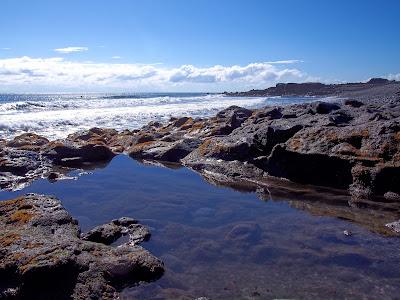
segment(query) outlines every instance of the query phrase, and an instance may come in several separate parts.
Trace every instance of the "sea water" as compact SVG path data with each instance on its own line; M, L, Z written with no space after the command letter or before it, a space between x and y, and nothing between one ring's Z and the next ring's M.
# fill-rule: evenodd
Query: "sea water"
M51 139L64 138L69 134L94 127L113 128L118 130L131 129L136 129L152 121L166 121L173 116L208 117L214 115L219 111L233 105L249 108L256 108L268 105L285 105L320 100L314 97L231 97L220 94L192 93L139 93L137 94L0 94L0 138L9 139L26 132L33 132Z

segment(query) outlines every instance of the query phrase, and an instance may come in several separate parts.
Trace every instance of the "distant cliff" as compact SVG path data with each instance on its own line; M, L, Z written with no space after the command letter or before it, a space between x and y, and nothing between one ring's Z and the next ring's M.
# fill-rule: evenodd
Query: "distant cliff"
M356 83L334 84L325 84L317 82L297 83L278 83L276 86L261 90L252 90L244 92L233 92L231 93L227 92L223 93L230 96L330 96L339 95L344 93L360 91L369 89L373 87L380 86L399 84L400 82L392 81L381 78L373 78L365 83Z

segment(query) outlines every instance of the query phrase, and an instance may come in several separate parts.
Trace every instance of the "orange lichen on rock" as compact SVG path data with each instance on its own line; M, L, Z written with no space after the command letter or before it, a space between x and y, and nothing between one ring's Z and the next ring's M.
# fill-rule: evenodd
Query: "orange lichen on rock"
M1 247L6 247L14 243L19 240L20 240L21 237L20 234L19 234L12 232L7 232L9 233L1 234L0 237L0 243Z
M145 148L155 143L157 141L145 141L147 142L140 143L133 146L132 147L130 150L130 152L137 152L141 151Z
M10 220L11 222L26 223L30 221L34 215L33 213L27 210L23 209L15 211L10 217Z
M208 152L208 148L211 142L211 139L208 139L206 140L200 145L198 149L200 154L203 155L204 155Z

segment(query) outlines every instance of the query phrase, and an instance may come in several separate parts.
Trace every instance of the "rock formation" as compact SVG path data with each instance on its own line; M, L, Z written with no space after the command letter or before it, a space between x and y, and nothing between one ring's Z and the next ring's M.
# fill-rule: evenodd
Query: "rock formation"
M161 276L164 270L163 263L137 244L149 237L149 232L135 220L128 218L122 218L113 221L109 224L97 227L81 236L78 224L62 206L59 200L53 197L34 194L29 195L6 201L0 202L0 224L1 228L0 237L0 298L19 299L31 298L34 294L36 299L113 299L118 297L117 291L127 285L131 285L140 281L153 280ZM116 247L106 246L123 234L130 236L129 242Z

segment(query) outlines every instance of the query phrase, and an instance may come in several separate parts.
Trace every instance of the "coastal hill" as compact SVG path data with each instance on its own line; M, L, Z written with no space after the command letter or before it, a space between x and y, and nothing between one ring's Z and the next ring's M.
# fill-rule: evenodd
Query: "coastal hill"
M399 85L399 82L382 78L373 78L364 83L360 82L354 83L332 84L325 84L317 82L295 83L279 83L275 86L260 90L253 90L242 92L225 92L224 94L231 96L251 96L258 97L281 96L346 96L352 93L362 92L367 94L371 88L375 89L380 86L383 92L386 89L391 89L393 85Z

